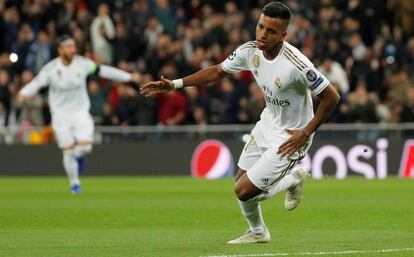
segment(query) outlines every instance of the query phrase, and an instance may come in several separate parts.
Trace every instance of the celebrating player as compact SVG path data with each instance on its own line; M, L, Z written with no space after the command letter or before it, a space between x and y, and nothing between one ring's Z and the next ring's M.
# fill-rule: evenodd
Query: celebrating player
M69 180L72 194L80 194L81 188L79 174L83 169L83 157L92 151L94 124L91 116L89 112L90 106L90 102L87 91L86 82L87 75L95 74L108 79L118 80L124 82L131 81L138 83L141 77L139 73L128 73L119 69L105 65L98 65L88 58L77 55L77 51L74 38L68 36L64 36L59 40L58 51L59 56L45 65L33 80L22 88L18 97L19 101L23 101L37 93L42 87L49 86L49 102L52 118L52 125L58 145L63 150L63 164Z
M239 200L240 208L249 225L247 232L239 238L229 241L228 244L237 244L269 242L270 234L263 221L259 202L273 197L276 193L286 191L285 202L285 208L292 210L297 207L303 196L303 185L308 174L305 170L295 169L295 165L303 158L310 147L314 133L332 111L339 100L339 96L333 87L329 82L299 50L285 41L288 25L291 17L291 13L288 7L279 2L270 2L264 7L256 28L256 41L247 42L236 49L223 63L206 68L184 78L171 81L162 76L160 81L151 82L142 86L140 92L147 96L187 86L193 86L216 81L231 73L247 70L251 71L264 94L266 102L266 107L261 114L261 118L252 131L249 140L245 145L238 162L239 170L236 176L235 192ZM322 99L314 115L311 94L317 95Z

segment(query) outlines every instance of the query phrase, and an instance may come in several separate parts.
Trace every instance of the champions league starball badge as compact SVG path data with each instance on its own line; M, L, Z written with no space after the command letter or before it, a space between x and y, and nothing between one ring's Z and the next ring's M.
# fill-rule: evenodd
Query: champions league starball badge
M306 77L310 82L314 82L317 78L317 77L316 73L312 70L309 70L308 72L307 70Z

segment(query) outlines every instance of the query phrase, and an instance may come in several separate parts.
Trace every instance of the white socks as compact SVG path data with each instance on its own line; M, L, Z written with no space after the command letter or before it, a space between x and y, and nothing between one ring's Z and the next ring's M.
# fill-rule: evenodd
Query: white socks
M298 185L300 183L300 179L292 173L284 177L269 190L268 192L260 194L252 198L245 202L238 200L241 210L249 225L250 230L255 233L263 233L265 225L263 219L259 202L271 198L277 194L277 193L286 191L290 187Z
M259 202L257 201L250 201L250 200L245 202L238 200L241 210L249 225L249 228L252 232L257 233L263 233L265 225L263 219Z
M74 184L80 185L80 182L78 172L78 165L76 159L76 157L73 150L69 150L64 150L63 153L63 164L71 186L76 185Z

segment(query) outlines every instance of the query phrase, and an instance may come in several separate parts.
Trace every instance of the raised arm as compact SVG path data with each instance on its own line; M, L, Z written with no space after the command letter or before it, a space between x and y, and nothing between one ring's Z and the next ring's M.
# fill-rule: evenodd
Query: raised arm
M148 97L152 96L159 93L168 91L186 86L195 86L213 82L218 81L228 75L222 68L221 64L216 64L218 65L211 66L185 77L182 79L170 80L161 75L161 80L149 82L140 87L140 92Z

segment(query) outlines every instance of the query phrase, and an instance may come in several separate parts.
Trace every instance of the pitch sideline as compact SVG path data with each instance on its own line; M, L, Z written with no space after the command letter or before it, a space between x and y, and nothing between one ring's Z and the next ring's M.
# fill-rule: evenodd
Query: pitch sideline
M230 255L215 255L199 256L202 257L261 257L284 256L315 256L322 255L320 256L327 255L340 255L357 254L380 253L403 252L414 252L414 248L401 248L399 249L384 249L362 250L347 250L341 251L319 252L297 252L287 253L289 252L281 253L267 253L259 254L261 253L253 254Z

